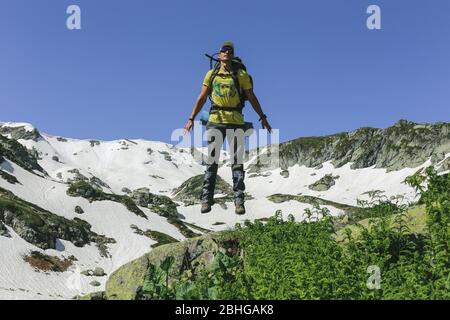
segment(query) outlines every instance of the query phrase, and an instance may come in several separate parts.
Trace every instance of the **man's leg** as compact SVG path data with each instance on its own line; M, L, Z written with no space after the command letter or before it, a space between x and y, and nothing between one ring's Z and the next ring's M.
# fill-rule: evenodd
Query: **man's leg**
M211 165L207 165L204 176L201 200L202 203L207 203L211 205L213 204L213 200L214 192L216 181L218 165L216 164L209 164Z
M223 144L224 136L222 130L212 127L207 127L208 149L208 154L205 173L204 178L201 199L201 203L207 203L211 206L213 204L214 192L216 181L217 176L218 164L220 157L220 151Z
M243 130L239 129L232 132L228 130L227 139L231 150L233 150L232 157L232 164L231 168L232 170L233 186L235 205L243 205L245 200L244 196L245 186L244 181L245 175L243 162L244 158L245 144L245 138Z
M245 189L245 185L244 181L245 175L243 164L237 165L239 164L234 164L236 165L232 165L233 188L234 194L234 199L236 204L243 204L245 200L244 193Z

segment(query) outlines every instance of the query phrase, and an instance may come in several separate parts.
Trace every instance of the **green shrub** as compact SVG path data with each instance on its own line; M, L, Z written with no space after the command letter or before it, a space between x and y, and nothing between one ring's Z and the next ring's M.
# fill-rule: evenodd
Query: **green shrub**
M352 235L351 229L346 229L347 242L339 243L335 240L335 226L327 209L316 206L311 210L305 210L307 218L300 223L295 222L293 216L284 221L280 211L265 223L259 221L247 222L242 226L238 225L231 233L239 239L238 244L243 255L217 252L210 267L197 273L195 269L187 270L173 283L162 283L164 272L157 275L155 267L148 272L154 277L148 277L146 283L158 275L157 279L164 287L159 295L152 290L151 299L432 299L450 299L449 255L450 215L450 179L448 174L439 176L429 167L424 177L414 176L406 180L421 192L421 201L426 204L428 218L426 234L414 234L409 229L404 206L391 202L379 193L372 194L372 201L364 204L370 218L368 226L358 225L360 231L356 237ZM373 268L380 270L379 287L369 287ZM422 185L426 179L428 183L427 189Z

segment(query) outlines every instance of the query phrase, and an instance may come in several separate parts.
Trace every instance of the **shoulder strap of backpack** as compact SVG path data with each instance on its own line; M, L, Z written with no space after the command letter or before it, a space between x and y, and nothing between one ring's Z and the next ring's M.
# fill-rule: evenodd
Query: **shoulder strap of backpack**
M232 75L240 100L240 104L238 107L240 113L242 113L242 111L245 105L246 97L246 96L242 89L240 85L239 80L238 74L240 70L242 70L247 71L246 67L242 62L242 60L238 57L234 57L232 63L232 68L233 70Z
M213 90L213 82L218 73L219 73L220 69L220 62L216 62L216 63L210 77L209 82L210 92L209 97L210 101L212 101L211 97Z

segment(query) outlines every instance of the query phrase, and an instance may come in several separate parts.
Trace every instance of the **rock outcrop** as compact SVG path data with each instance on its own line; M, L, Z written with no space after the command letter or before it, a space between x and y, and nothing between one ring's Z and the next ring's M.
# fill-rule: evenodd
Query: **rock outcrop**
M327 174L312 184L307 187L310 189L316 191L325 191L330 189L331 187L335 185L335 181L340 177L338 176L334 176L331 174Z
M145 280L147 270L151 264L157 266L165 259L170 256L174 257L175 261L169 275L169 283L177 279L185 272L190 272L195 273L209 267L213 261L216 253L220 251L223 253L233 251L233 254L239 254L239 250L237 240L225 234L215 233L211 233L206 235L181 242L169 244L155 248L147 254L123 266L114 272L107 281L105 295L108 300L131 300L140 299L140 293Z
M158 195L150 192L149 188L143 187L145 188L140 188L133 191L130 197L138 206L147 207L154 212L158 214L167 218L177 218L179 215L177 209L178 205L171 200L168 196L162 195Z
M22 238L26 241L42 249L56 249L57 238L72 242L76 246L81 247L92 242L96 243L99 248L102 255L106 254L106 244L111 243L115 243L114 239L108 238L91 231L91 225L87 222L77 218L70 220L52 213L35 205L25 201L17 197L11 192L0 188L0 222L10 227Z
M124 205L128 210L141 217L147 219L147 216L145 214L128 195L119 195L106 193L101 190L98 186L90 184L88 181L80 180L70 184L66 192L68 196L77 197L83 197L91 202L96 201L102 201L106 200L118 202Z
M20 126L12 127L5 125L0 125L0 135L10 135L11 139L14 140L20 140L18 139L38 141L41 139L43 139L41 135L37 129L33 128L32 130L28 130L25 126L26 125Z
M177 188L174 189L172 193L174 195L173 200L183 202L185 206L197 204L201 203L200 198L202 191L204 175L202 174L190 178L184 182ZM233 190L231 185L218 175L217 174L215 190L215 194L219 194L223 195L214 198L215 203L225 206L225 202L232 202L234 198L233 195ZM245 200L253 199L253 197L249 194L245 192Z
M319 137L304 137L279 144L279 163L281 168L286 169L296 164L314 168L330 160L335 167L340 167L351 161L353 169L375 166L377 168L385 168L389 171L397 170L407 167L415 168L431 158L432 163L436 163L444 159L446 154L450 152L450 123L446 122L431 124L419 124L405 120L401 120L392 126L384 129L364 127L354 131ZM250 167L250 172L258 172L263 169L271 168L269 166L259 165L256 160Z
M27 150L23 145L16 141L5 137L0 134L0 164L7 158L23 168L31 172L35 170L40 172L46 174L45 170L38 164L36 155L31 151Z

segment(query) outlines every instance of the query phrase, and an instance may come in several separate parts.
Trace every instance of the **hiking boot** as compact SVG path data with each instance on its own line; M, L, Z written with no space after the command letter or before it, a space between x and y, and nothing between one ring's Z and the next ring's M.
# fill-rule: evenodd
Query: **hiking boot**
M206 213L211 211L211 205L209 203L205 202L206 203L202 203L201 206L201 213Z
M235 213L239 215L242 215L246 213L245 208L244 203L235 203Z

